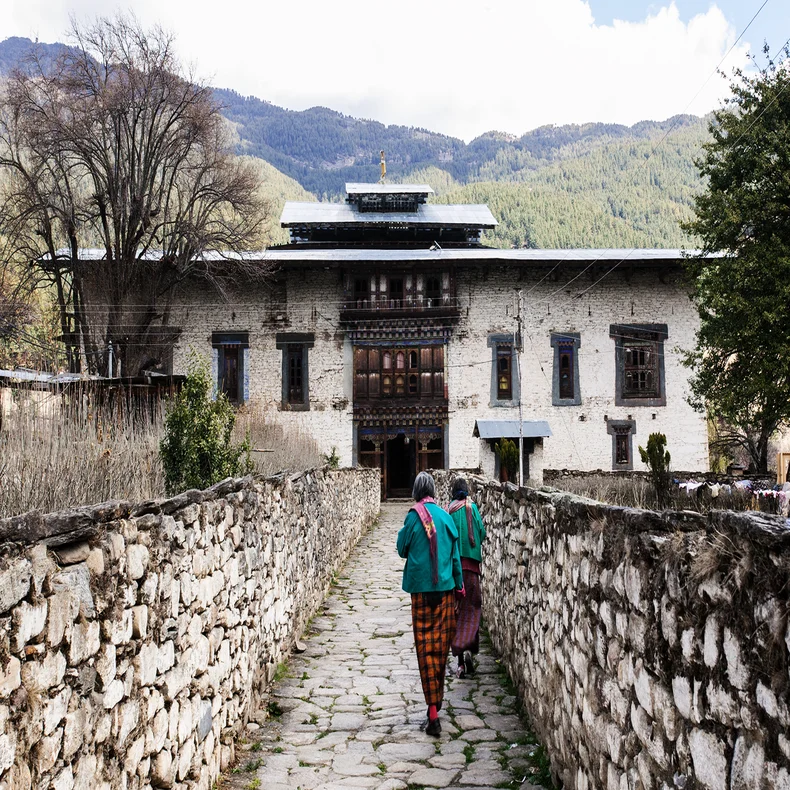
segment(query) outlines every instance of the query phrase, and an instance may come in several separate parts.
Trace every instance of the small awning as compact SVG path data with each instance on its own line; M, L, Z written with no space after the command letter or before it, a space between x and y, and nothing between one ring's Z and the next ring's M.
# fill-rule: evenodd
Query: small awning
M483 439L519 438L519 420L476 420L473 436ZM526 420L522 422L524 438L552 437L552 432L547 421L538 420L532 421Z

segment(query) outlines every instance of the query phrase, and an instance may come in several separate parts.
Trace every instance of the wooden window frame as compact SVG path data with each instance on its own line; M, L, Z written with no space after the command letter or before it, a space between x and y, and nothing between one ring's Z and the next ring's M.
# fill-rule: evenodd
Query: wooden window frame
M308 411L310 407L309 402L309 351L314 345L314 333L277 333L276 338L276 348L282 351L282 390L281 409L291 411ZM300 358L301 388L297 389L291 382L292 361L297 354Z
M304 402L304 349L302 344L290 344L286 350L288 370L288 396L287 400L290 405L301 404Z
M633 440L636 430L636 422L632 420L608 420L607 425L607 433L612 436L612 470L632 471L634 462L633 453Z
M249 332L213 332L211 336L212 347L216 350L216 361L217 365L215 386L218 393L222 391L233 405L240 405L245 402L246 394L245 383L248 373L245 369L245 350L249 348ZM228 390L223 381L226 355L230 351L237 356L237 381L235 393Z
M418 347L395 345L385 347L360 345L353 348L354 367L354 401L371 401L383 399L399 399L435 400L444 398L444 344L433 344ZM375 352L375 362L371 362L371 354ZM376 386L372 385L372 378L376 376Z
M575 406L581 404L581 399L579 373L579 354L578 350L581 346L580 334L575 332L551 333L550 343L553 350L552 399L552 406ZM562 362L563 356L570 359L571 392L562 391Z
M633 325L610 325L610 336L615 340L615 406L646 406L651 407L666 406L666 383L665 376L664 343L668 336L667 324L637 324ZM633 385L634 378L650 374L653 382L648 386L638 387ZM652 357L649 364L634 358L634 353L640 350L648 351Z
M515 358L516 338L513 333L488 335L487 344L492 350L490 397L490 407L512 407L518 404L520 389L520 380ZM510 390L509 397L501 397L499 386L499 363L500 351L505 354L510 353Z
M513 392L513 347L505 344L498 344L496 351L496 359L497 399L511 401ZM506 368L503 372L503 366Z

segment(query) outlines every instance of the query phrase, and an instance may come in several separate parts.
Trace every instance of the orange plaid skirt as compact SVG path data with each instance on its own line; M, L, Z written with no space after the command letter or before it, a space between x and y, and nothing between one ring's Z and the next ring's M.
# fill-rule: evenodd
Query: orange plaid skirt
M456 628L455 593L451 590L445 592L412 594L412 623L419 670L426 704L441 707L444 691L444 685L448 654Z

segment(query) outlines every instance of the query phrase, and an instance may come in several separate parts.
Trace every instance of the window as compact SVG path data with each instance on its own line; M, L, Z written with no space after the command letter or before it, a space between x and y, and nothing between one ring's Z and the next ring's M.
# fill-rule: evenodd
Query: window
M439 278L433 277L428 277L426 280L426 288L425 292L426 304L427 307L436 307L441 305L441 284Z
M370 281L366 278L356 278L354 281L354 303L357 308L364 308L368 306L368 302L370 298Z
M560 349L559 394L561 399L569 399L573 397L574 388L573 371L573 352L572 348Z
M444 345L423 346L418 349L386 348L359 346L354 347L354 396L356 401L369 399L397 397L425 398L444 398Z
M222 366L219 379L219 391L225 395L232 402L238 402L239 364L239 347L228 346L224 348Z
M563 406L580 405L581 401L579 381L578 356L578 350L581 344L579 333L569 332L551 334L551 345L554 350L554 363L552 387L552 405L557 406Z
M500 345L497 349L497 398L500 400L510 400L512 397L512 346Z
M615 340L615 405L634 406L666 406L664 351L664 342L668 335L666 324L642 324L640 325L610 325L610 336Z
M655 397L659 394L657 388L658 380L658 355L655 343L645 342L624 342L624 381L623 392L626 397Z
M403 305L403 278L390 278L388 281L388 291L389 307L395 309L401 308Z
M607 431L612 437L612 466L613 470L627 470L629 471L633 469L633 445L632 438L635 432L636 424L634 420L610 420L607 424Z
M301 404L304 400L303 377L303 346L300 344L292 344L287 348L288 362L288 404Z
M517 403L519 396L519 389L518 372L514 353L515 339L513 334L498 334L488 336L488 344L492 349L491 406L512 406Z
M216 373L216 388L218 393L223 393L232 404L241 404L248 398L248 387L245 378L245 364L249 346L248 333L226 333L214 332L211 337L213 349L212 360L212 366Z
M282 409L301 411L309 410L309 381L308 350L314 346L314 335L310 333L278 333L276 337L276 347L283 351L282 368Z

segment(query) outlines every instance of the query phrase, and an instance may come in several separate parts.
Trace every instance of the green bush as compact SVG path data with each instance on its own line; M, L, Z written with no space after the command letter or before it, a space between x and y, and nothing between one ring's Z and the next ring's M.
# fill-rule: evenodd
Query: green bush
M516 443L509 439L503 438L494 446L499 456L500 466L506 468L509 480L517 478L519 466L519 458L518 447Z
M641 459L648 467L657 502L659 508L666 507L669 501L671 481L670 470L670 453L665 450L666 444L666 436L661 433L651 433L648 438L647 449L639 446L639 451Z
M165 422L165 434L159 446L161 460L164 468L166 489L169 495L192 488L204 489L225 478L242 476L253 471L249 435L239 444L233 444L231 437L236 418L234 411L224 394L219 393L214 401L211 397L212 384L207 362L196 354L192 354L185 383L167 411Z
M340 464L340 457L337 451L336 446L332 446L330 454L323 454L322 457L323 462L331 469L338 469Z

